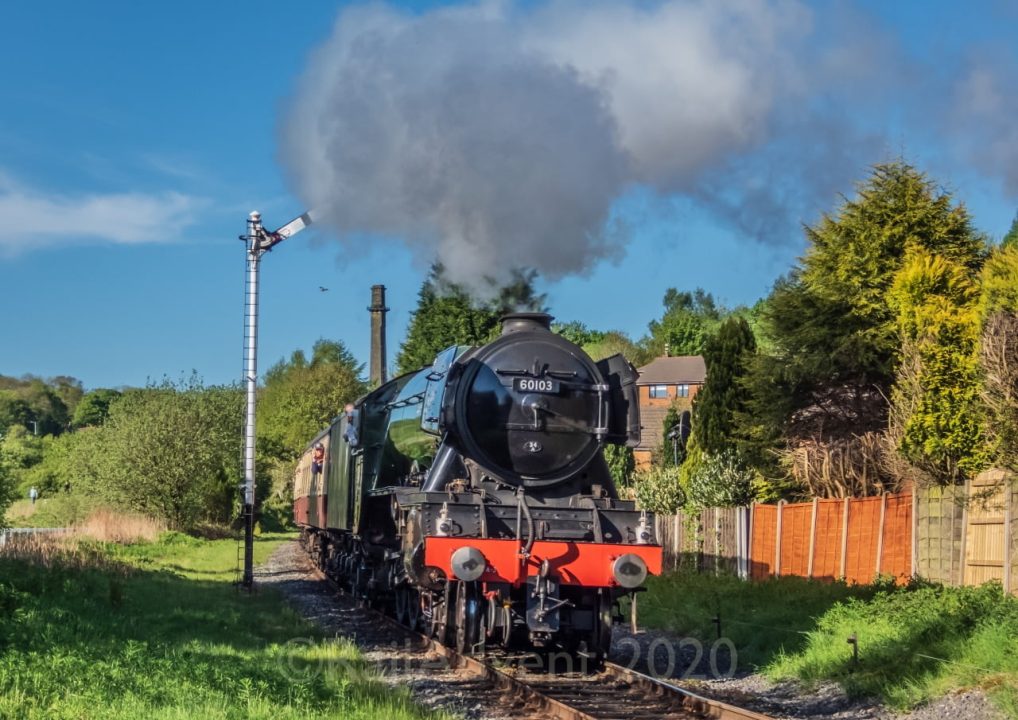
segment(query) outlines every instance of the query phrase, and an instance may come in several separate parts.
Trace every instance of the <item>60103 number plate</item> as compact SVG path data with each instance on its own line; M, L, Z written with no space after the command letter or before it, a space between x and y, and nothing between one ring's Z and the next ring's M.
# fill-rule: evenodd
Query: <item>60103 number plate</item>
M560 389L559 381L555 379L546 378L516 377L513 386L515 391L520 392L531 392L553 394L557 394Z

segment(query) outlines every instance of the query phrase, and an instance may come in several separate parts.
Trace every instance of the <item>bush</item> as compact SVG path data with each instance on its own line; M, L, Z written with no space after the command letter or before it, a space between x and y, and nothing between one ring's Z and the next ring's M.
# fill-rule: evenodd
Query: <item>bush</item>
M744 505L750 502L753 493L751 486L753 474L746 466L739 454L734 449L728 448L716 454L701 454L689 473L688 488L690 502L701 507L726 507Z
M655 468L638 472L634 478L635 493L638 505L643 509L662 514L674 514L686 501L686 495L680 484L678 468L673 467L665 468Z

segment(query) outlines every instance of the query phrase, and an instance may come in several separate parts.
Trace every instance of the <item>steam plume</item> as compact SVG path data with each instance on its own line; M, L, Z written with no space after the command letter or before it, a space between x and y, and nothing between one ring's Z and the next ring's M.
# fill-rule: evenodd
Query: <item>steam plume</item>
M526 11L507 4L470 5L412 14L376 4L343 10L331 38L313 56L282 127L282 159L303 201L320 212L345 243L365 234L404 238L424 260L440 258L452 280L476 287L484 275L504 278L512 267L530 266L549 279L586 271L601 259L619 256L627 239L623 224L611 222L613 204L636 185L664 194L682 193L711 205L759 242L784 242L798 237L797 221L857 175L867 161L838 140L867 143L848 134L834 138L818 174L805 179L789 164L777 171L769 162L796 154L795 146L816 152L816 141L829 143L837 124L807 103L821 70L838 59L808 48L814 18L800 3L782 0L737 2L696 0L638 4L562 1ZM819 169L814 161L799 172Z

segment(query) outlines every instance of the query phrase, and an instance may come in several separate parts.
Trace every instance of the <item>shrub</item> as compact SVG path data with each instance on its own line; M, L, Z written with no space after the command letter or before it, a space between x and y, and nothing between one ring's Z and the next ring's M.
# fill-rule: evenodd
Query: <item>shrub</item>
M692 504L703 507L724 507L746 505L752 498L752 484L753 474L736 450L728 448L716 454L702 454L700 460L696 462L689 475L689 499Z
M686 495L680 484L678 468L673 467L665 468L654 468L636 473L634 480L635 494L639 507L661 514L674 514L686 501Z

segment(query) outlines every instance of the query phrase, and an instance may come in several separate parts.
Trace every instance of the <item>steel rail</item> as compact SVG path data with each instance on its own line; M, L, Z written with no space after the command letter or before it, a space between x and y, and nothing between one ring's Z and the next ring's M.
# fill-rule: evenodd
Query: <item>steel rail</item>
M632 717L632 713L620 712L617 702L607 709L608 715L595 711L591 713L573 706L536 687L526 679L506 672L493 664L471 656L464 655L426 635L410 628L348 593L318 568L309 563L313 574L341 595L358 603L362 608L382 621L414 638L425 652L433 652L445 658L451 668L463 670L471 675L483 678L508 697L524 702L528 710L554 720L601 720L605 718ZM664 680L606 661L601 672L589 676L594 683L600 677L633 687L645 695L669 702L688 716L721 720L772 720L770 716L704 697ZM561 678L563 691L569 691L568 678ZM591 689L580 687L576 694L587 695ZM555 677L551 675L534 675L532 679ZM673 711L665 717L678 717ZM641 715L635 717L660 717Z

